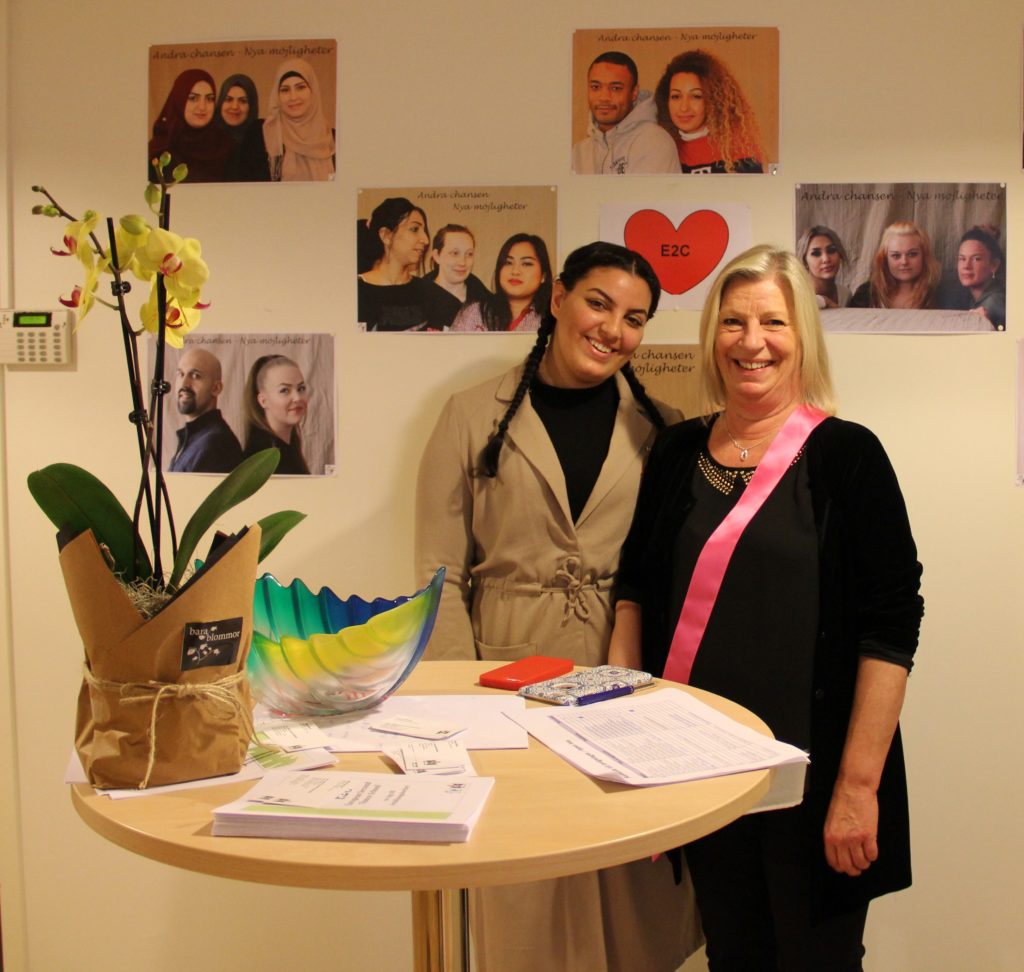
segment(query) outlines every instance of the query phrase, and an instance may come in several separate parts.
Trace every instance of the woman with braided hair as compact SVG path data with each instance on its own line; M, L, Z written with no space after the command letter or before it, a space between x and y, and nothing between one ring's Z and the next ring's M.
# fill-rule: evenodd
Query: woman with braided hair
M418 578L428 578L440 564L447 568L442 601L426 657L437 659L485 659L500 663L535 654L558 655L588 667L606 662L613 619L611 589L633 513L643 464L658 429L681 418L675 410L653 403L628 365L658 304L661 286L644 257L618 245L595 241L568 255L533 347L523 365L449 400L424 451L417 487L416 565ZM513 972L552 968L597 972L633 969L674 971L700 942L689 882L675 883L670 862L663 857L556 880L471 892L471 921L479 969Z

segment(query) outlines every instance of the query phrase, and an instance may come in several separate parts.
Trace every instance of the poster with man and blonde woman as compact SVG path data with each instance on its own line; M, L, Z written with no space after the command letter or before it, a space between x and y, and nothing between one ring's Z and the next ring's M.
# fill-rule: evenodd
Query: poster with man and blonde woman
M335 380L333 335L310 333L270 334L196 332L185 337L183 348L166 347L165 376L171 391L163 400L164 434L162 466L172 473L229 473L243 459L270 447L278 450L280 457L275 476L331 476L335 470Z

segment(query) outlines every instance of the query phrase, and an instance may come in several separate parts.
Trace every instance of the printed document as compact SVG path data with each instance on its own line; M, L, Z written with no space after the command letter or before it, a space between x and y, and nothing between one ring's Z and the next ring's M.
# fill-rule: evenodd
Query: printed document
M749 771L791 765L805 767L809 759L805 752L738 723L681 689L666 687L584 707L531 708L520 715L510 716L540 741L582 771L594 777L630 785L645 786L689 781ZM802 793L802 771L799 788Z

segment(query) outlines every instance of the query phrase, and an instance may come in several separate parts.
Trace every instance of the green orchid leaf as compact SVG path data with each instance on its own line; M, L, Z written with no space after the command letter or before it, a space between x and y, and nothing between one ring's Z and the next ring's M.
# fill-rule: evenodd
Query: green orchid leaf
M168 585L170 591L176 590L200 540L223 514L255 493L264 485L276 469L280 460L280 451L270 448L257 453L240 463L228 476L215 487L195 512L182 532Z
M136 544L132 520L112 492L94 475L74 464L56 463L28 475L28 488L39 507L58 529L67 528L77 532L91 528L97 541L107 546L114 561L114 572L127 582L151 577L152 569L148 555L141 542Z
M264 560L287 534L299 523L306 518L306 514L295 511L280 511L263 518L258 521L261 531L261 541L259 555L259 561Z

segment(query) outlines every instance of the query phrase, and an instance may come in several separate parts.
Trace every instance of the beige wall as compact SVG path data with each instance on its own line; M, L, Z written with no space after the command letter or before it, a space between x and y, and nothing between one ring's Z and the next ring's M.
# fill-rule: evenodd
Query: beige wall
M817 4L648 0L627 17L621 2L399 3L251 2L245 5L0 0L0 38L9 75L9 153L0 158L3 213L12 221L14 248L0 235L2 299L46 306L73 283L74 271L47 255L57 224L30 216L32 183L44 183L73 209L141 210L148 44L241 38L336 37L340 52L339 180L333 185L191 187L175 196L174 225L201 238L213 272L204 328L239 331L328 330L336 334L339 475L311 483L277 482L238 517L287 505L308 511L311 519L272 557L271 570L345 592L393 595L411 590L412 484L421 445L447 392L485 377L526 352L523 340L356 334L353 228L358 186L558 184L561 254L596 235L598 206L604 199L745 202L751 206L755 240L792 241L793 183L829 181L1006 181L1011 264L1024 237L1020 135L1021 13L1008 2ZM916 885L872 908L868 937L870 969L914 971L1019 968L1019 904L1023 900L1019 688L1024 681L1024 651L1019 606L1024 599L1024 492L1013 487L1014 341L1024 325L1024 299L1011 272L1008 334L941 338L839 336L829 339L844 415L871 426L886 444L903 484L925 568L926 619L904 720L910 770ZM61 777L69 750L81 652L62 588L51 531L23 488L27 472L58 459L93 467L127 499L134 474L117 335L110 315L98 309L81 328L77 368L66 372L0 374L4 488L0 538L10 557L0 561L0 897L9 968L47 970L410 968L407 895L310 892L249 885L195 875L131 856L90 832L74 815ZM604 179L571 176L568 144L571 32L574 27L679 25L689 23L772 24L781 27L781 168L778 176ZM693 342L695 313L659 315L649 340ZM173 482L175 505L187 511L208 483Z

